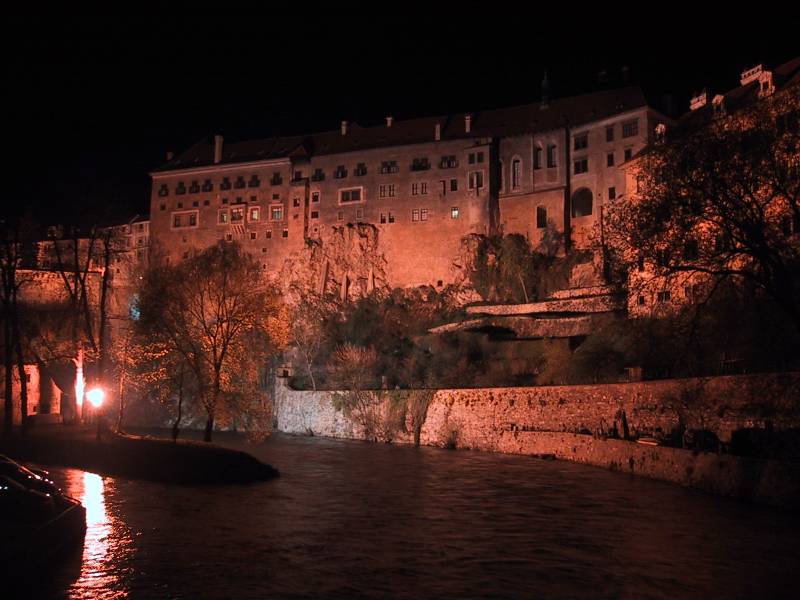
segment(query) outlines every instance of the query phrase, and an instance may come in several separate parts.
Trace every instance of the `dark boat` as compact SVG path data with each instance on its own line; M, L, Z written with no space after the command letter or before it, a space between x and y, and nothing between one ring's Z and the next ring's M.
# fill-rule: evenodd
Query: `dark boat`
M53 482L46 471L26 467L5 456L0 455L0 569L8 576L19 575L55 565L60 557L82 546L86 529L86 509L76 500L65 495Z

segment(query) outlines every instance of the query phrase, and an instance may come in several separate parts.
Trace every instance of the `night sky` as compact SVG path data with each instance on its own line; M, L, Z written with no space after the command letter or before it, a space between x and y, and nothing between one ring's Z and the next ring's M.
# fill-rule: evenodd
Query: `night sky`
M481 6L464 4L456 11L461 15L327 17L251 16L112 18L69 17L56 20L8 17L4 40L4 80L11 102L6 108L4 147L12 156L7 182L6 212L28 206L42 223L74 218L76 206L111 206L117 219L148 212L149 171L160 164L168 150L180 152L199 139L221 132L228 140L336 129L343 118L366 125L381 123L388 113L397 119L497 107L538 101L543 72L547 69L554 97L597 90L597 72L605 68L612 83L621 83L620 67L628 65L630 82L641 84L651 101L663 106L665 94L674 95L674 106L684 109L692 92L707 86L712 93L737 86L739 71L761 61L772 67L800 54L800 44L788 21L782 36L779 22L762 28L755 19L749 32L716 36L711 28L669 24L660 32L651 31L654 18L642 16L646 24L617 21L576 29L562 25L545 33L525 19L476 17Z

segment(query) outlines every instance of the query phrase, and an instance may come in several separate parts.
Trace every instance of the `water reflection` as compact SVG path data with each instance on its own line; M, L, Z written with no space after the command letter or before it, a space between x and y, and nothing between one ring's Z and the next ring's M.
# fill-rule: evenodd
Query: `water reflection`
M79 500L86 509L87 528L84 544L80 576L70 587L69 596L73 598L118 598L127 596L126 584L128 566L132 553L132 540L127 526L116 517L113 510L109 510L108 504L113 500L115 492L115 480L108 478L104 480L100 475L69 469L66 474L65 490L67 494Z

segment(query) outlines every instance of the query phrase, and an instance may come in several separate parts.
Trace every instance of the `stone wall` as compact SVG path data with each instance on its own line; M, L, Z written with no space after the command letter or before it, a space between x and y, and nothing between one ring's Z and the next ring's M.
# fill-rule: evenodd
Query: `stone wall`
M651 435L668 434L682 422L689 429L706 429L712 431L723 441L729 441L734 430L750 427L763 427L769 423L777 429L800 426L800 373L746 375L595 385L437 390L430 405L422 433L423 443L437 444L445 430L457 429L461 436L483 447L491 447L492 443L479 441L488 436L497 436L506 431L537 431L587 433L608 433L620 420L619 411L624 411L631 435ZM329 392L296 392L287 388L284 380L279 380L276 398L276 412L279 430L297 433L311 432L332 437L352 437L354 425L333 409Z
M420 444L516 454L542 455L629 472L722 494L777 505L792 505L800 500L800 464L758 460L658 446L649 446L588 435L609 431L623 410L632 436L668 433L681 422L689 429L709 429L723 441L729 441L734 430L749 427L763 427L769 423L777 429L800 427L800 372L583 386L438 390L429 404L420 435ZM278 431L350 439L365 439L364 431L358 424L333 408L331 391L292 391L283 379L277 380L274 412ZM403 443L414 442L409 414L390 435L380 434L388 441ZM399 392L379 392L387 397Z

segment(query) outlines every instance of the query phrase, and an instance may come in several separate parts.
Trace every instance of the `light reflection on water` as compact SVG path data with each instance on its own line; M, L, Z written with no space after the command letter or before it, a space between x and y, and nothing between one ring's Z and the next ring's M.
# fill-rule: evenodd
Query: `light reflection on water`
M133 550L131 537L127 526L111 512L107 508L108 497L115 493L115 481L90 472L68 469L63 472L67 480L63 483L66 494L79 500L86 510L86 521L87 525L79 578L70 586L68 594L72 598L118 598L127 596L126 583L127 565Z
M282 470L278 480L245 486L174 486L98 476L73 469L51 469L55 481L87 508L87 531L82 563L77 571L50 586L54 597L89 598L346 598L575 598L796 597L796 569L800 548L800 516L689 491L673 486L574 464L534 460L524 457L276 436L257 446L240 446ZM218 439L239 445L235 437Z

